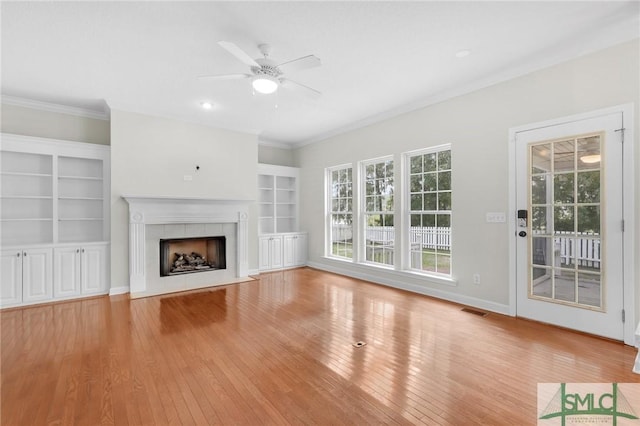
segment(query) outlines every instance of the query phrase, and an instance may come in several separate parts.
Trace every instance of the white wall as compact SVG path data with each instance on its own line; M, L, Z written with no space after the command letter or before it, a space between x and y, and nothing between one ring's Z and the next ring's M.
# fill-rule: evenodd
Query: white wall
M179 121L116 110L111 110L111 274L112 288L128 286L129 279L128 266L128 203L120 197L124 194L131 195L204 197L224 199L256 199L258 153L256 136L202 126ZM249 269L257 269L257 210L252 206L249 224ZM192 175L193 181L184 181L184 175ZM201 170L196 170L198 164Z
M110 126L109 121L29 108L14 105L2 104L2 118L1 126L2 132L16 134L71 141L110 145Z
M485 212L513 212L508 203L508 130L512 127L631 102L635 104L635 140L628 142L637 145L640 132L639 107L639 41L635 40L437 104L297 149L295 153L297 165L301 167L301 229L309 231L309 260L322 267L340 268L343 272L362 275L369 272L380 282L395 282L406 288L428 288L430 292L490 309L505 311L509 301L508 262L508 236L506 224L489 224L485 222ZM399 283L397 278L378 270L373 272L341 262L324 259L324 168L390 154L395 154L396 164L400 164L400 153L451 142L453 161L453 275L459 282L453 287L418 279L407 278ZM640 210L640 149L635 150L636 212ZM640 312L640 261L636 261L636 312ZM474 272L481 274L482 284L478 286L471 283ZM640 236L636 235L636 255L640 254ZM640 214L635 217L636 230L640 231Z
M258 163L295 167L293 150L285 148L279 148L262 144L258 146Z

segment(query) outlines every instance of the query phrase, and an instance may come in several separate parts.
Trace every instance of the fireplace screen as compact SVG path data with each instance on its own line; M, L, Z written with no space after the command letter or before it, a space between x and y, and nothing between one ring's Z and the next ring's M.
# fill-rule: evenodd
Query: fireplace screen
M226 269L226 257L225 253L226 243L226 238L223 236L216 236L212 237L183 238L179 239L160 239L160 277L169 276L173 275L209 271L222 269Z

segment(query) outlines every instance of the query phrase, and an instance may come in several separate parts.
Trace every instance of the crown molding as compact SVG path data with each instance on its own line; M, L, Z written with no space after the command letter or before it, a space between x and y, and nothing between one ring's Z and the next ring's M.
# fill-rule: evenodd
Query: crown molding
M291 149L295 148L295 144L294 144L266 139L259 138L258 140L258 144L262 146L272 147L274 148L291 150Z
M51 112L77 116L81 117L109 121L109 113L104 111L103 112L89 109L69 106L45 102L12 96L2 95L1 100L2 104L15 106Z

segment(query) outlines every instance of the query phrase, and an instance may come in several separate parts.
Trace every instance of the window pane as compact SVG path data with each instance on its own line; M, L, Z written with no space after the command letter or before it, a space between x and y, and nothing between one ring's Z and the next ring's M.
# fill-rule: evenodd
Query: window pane
M434 214L426 214L422 215L422 226L427 227L435 227L436 225L436 215Z
M412 175L411 178L411 192L421 192L423 189L422 180L423 182L422 175Z
M448 150L446 151L442 151L438 153L438 170L450 170L451 168L451 152L452 151Z
M531 147L531 156L532 168L531 172L534 174L541 173L551 172L551 164L550 160L551 154L550 155L551 149L549 144L544 144L540 145L535 145Z
M439 192L438 195L438 210L451 210L451 193L449 192Z
M448 255L443 255L439 253L437 255L436 272L446 274L450 274L451 260L450 256Z
M417 214L412 214L411 216L410 214L411 223L411 227L420 227L421 225L421 215Z
M567 233L572 233L575 231L574 226L574 206L556 206L554 209L554 229L556 234L564 232Z
M531 190L532 204L547 204L547 182L550 175L539 175L531 177Z
M412 194L411 197L411 210L422 210L422 198L423 198L421 194Z
M548 219L547 215L549 214L548 207L544 206L533 206L532 209L532 232L535 234L546 234L548 230L547 229L547 223Z
M601 282L601 276L598 274L578 273L578 303L598 307L602 307Z
M450 190L451 188L451 171L446 171L448 172L444 172L438 173L438 189L439 191L446 190Z
M438 214L437 217L437 226L440 227L450 227L450 215L446 215Z
M424 210L437 210L437 193L425 193L424 196Z
M415 173L421 173L422 171L422 156L413 156L415 157L411 157L410 164L410 169L412 174Z
M423 175L424 183L424 191L435 191L438 189L437 186L437 173L428 173Z
M579 170L590 169L600 169L601 161L600 135L577 139L577 152L578 160L577 165Z
M551 298L552 294L551 290L552 286L552 278L551 269L533 267L531 271L532 276L530 293L535 296Z
M600 234L600 206L577 206L578 220L578 232L587 234L596 235Z
M574 140L568 140L566 141L556 142L553 144L554 154L554 172L569 171L574 170Z
M565 174L560 174L554 175L554 200L556 204L570 203L574 202L574 173Z
M555 290L555 299L570 302L576 302L575 281L575 272L571 271L563 270L555 270L554 282Z
M436 171L436 155L435 153L431 153L429 154L425 154L424 157L424 170L425 172Z
M552 238L534 237L532 240L532 260L534 265L552 266L553 259L552 256L554 253L553 248L553 242Z
M588 172L581 172L577 174L577 203L600 203L600 171L590 171Z

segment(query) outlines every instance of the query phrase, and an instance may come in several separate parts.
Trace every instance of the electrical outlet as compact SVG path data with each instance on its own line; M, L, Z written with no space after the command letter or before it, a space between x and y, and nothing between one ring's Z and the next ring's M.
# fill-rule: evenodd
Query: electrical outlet
M473 282L475 285L479 285L480 283L480 274L477 274L477 273L473 275Z

